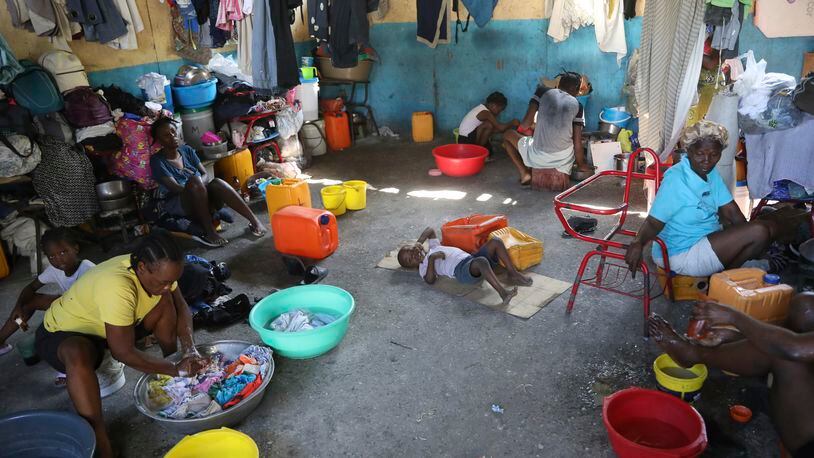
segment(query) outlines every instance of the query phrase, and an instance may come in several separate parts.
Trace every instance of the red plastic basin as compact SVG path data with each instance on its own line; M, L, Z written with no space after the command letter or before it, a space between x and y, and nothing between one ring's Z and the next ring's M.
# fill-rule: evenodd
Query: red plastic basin
M653 390L637 388L628 388L605 398L603 405L603 419L612 448L620 458L638 458L697 457L704 451L707 445L707 440L704 422L699 413L688 404L671 395Z
M466 144L449 144L434 148L432 152L437 166L445 175L456 177L470 176L479 173L484 166L488 154L488 150L482 146Z

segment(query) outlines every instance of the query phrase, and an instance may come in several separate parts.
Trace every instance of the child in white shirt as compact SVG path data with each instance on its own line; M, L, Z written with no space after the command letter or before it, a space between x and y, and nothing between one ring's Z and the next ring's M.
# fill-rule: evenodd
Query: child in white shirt
M498 293L502 299L504 305L508 305L513 297L517 294L517 288L506 289L499 281L492 268L501 261L508 271L510 281L515 285L528 286L532 285L532 279L520 273L515 267L501 239L491 239L475 253L471 255L459 248L441 245L437 239L435 231L431 228L426 228L415 244L402 247L399 251L397 258L400 265L406 268L418 268L420 276L429 284L434 284L438 276L453 278L463 284L477 284L485 279ZM423 241L428 241L430 249L425 252Z
M49 229L42 235L41 244L50 264L42 273L22 290L9 317L0 330L0 355L8 353L13 347L5 341L19 328L27 331L27 322L37 310L47 310L53 301L70 288L73 283L83 274L95 266L93 262L79 259L79 245L67 229L63 228ZM45 284L55 284L59 290L58 295L37 293Z

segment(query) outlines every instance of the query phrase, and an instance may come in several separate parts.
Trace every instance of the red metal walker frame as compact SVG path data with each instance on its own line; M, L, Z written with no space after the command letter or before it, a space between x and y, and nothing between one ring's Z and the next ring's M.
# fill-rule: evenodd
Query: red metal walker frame
M633 179L653 180L656 191L661 183L663 166L655 152L648 148L641 148L631 154L626 171L609 170L598 173L562 192L554 198L554 210L565 230L571 237L597 245L594 249L584 255L571 290L571 294L567 306L567 313L571 314L580 284L636 298L641 298L643 305L644 327L644 338L649 336L647 322L650 312L650 301L661 295L663 291L651 298L650 269L643 259L640 265L643 279L643 288L629 292L619 288L627 281L629 269L624 262L625 253L629 245L612 239L617 235L635 237L636 233L623 228L628 214L630 192ZM567 198L598 180L608 176L626 178L623 202L618 206L611 208L598 207L590 205L565 202ZM603 216L619 216L618 221L603 238L577 233L568 222L562 210L568 210ZM668 277L665 288L672 302L673 292L666 246L662 240L656 238L654 242L660 245L664 262L664 271ZM647 153L657 166L647 168L644 173L634 171L639 157ZM595 255L601 258L594 277L587 279L583 278L588 263ZM620 264L608 262L607 258L624 261Z

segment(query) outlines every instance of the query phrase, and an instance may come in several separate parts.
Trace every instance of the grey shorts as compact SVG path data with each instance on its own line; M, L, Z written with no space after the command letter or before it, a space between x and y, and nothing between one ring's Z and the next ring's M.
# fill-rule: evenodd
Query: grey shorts
M486 258L494 269L497 265L499 260L490 258L486 246L482 246L477 252L460 262L456 267L454 273L455 278L459 283L466 284L479 284L484 279L480 276L474 276L471 271L470 267L475 258L481 257Z

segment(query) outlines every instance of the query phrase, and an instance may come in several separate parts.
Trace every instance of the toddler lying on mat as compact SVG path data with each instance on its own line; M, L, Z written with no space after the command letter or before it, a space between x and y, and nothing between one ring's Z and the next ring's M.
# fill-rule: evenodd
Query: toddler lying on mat
M471 255L459 248L441 245L433 228L426 228L415 244L404 246L399 250L397 257L399 264L406 268L418 268L420 276L429 284L434 284L439 275L452 278L463 284L477 284L485 279L498 293L503 301L503 305L508 305L511 300L517 293L517 288L506 289L498 280L493 270L499 260L507 268L510 282L515 285L528 286L532 285L532 279L520 273L515 267L502 241L498 239L491 239L475 253ZM424 252L423 241L429 241L429 251Z

